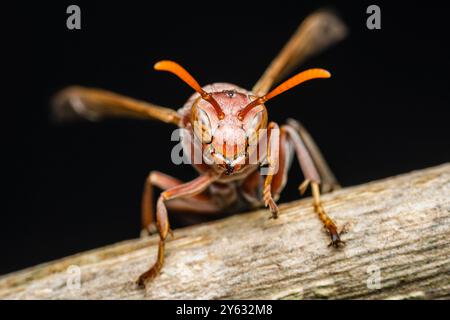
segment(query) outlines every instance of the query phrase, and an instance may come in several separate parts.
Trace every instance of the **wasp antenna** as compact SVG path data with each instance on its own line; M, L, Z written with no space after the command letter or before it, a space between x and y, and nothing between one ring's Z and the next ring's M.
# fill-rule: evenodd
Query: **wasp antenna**
M306 81L319 78L330 78L331 74L326 70L317 68L315 69L311 69L301 72L287 80L278 86L267 94L263 96L258 98L247 105L239 114L239 118L241 119L253 108L259 105L264 103L269 100L294 87Z
M179 77L183 81L187 84L193 89L200 94L202 98L210 103L214 108L220 119L223 119L224 115L222 110L216 100L208 93L202 89L202 88L189 72L176 62L168 60L158 61L154 66L154 69L160 71L167 71L172 73Z
M321 69L310 69L297 74L281 84L264 96L264 100L266 101L306 81L319 78L330 78L331 74L327 70Z
M157 62L154 66L154 69L160 71L165 71L170 72L176 75L193 89L200 94L205 93L204 91L199 84L187 71L187 70L177 63L173 61L165 60Z

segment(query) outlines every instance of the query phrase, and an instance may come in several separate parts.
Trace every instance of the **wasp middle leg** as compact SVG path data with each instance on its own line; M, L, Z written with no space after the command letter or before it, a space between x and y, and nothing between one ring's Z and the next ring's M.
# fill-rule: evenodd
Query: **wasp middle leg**
M305 191L310 183L313 197L313 204L315 212L317 213L319 218L330 235L331 239L330 245L337 247L345 243L340 238L340 234L335 223L326 213L323 207L323 205L320 199L320 188L321 178L314 162L300 135L295 128L289 125L285 125L280 129L286 133L289 141L292 143L301 167L305 180L299 187L301 194Z

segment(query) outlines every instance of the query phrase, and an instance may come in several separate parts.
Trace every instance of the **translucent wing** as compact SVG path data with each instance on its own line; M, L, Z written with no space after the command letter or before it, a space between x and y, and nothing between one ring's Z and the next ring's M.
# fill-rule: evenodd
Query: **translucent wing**
M316 54L333 44L345 38L347 33L347 29L343 22L331 11L322 9L309 15L300 25L294 34L275 59L271 63L264 73L255 85L252 90L257 96L265 95L273 85L280 81L303 62L307 58L312 55Z
M97 121L104 118L115 117L119 117L143 119L152 119L174 124L178 125L180 121L180 117L175 110L159 106L146 102L137 100L104 90L77 86L72 86L62 90L55 95L52 100L52 109L56 120L61 121L72 121L80 118L84 118L93 121Z

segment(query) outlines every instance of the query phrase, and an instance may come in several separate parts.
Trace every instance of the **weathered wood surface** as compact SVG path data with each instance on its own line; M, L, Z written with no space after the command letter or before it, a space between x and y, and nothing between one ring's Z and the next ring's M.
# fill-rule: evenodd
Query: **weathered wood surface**
M161 275L144 290L138 289L133 281L148 267L156 255L157 237L131 240L76 255L0 277L0 299L208 299L253 298L257 299L366 298L390 298L394 299L417 298L450 298L450 163L440 166L354 187L343 189L323 197L325 209L341 226L347 223L349 232L342 237L348 244L339 250L327 246L329 240L311 206L310 198L282 205L280 219L269 220L269 212L265 210L235 216L219 221L177 230L174 239L168 242L166 264ZM81 282L79 288L72 272L78 266L81 272Z

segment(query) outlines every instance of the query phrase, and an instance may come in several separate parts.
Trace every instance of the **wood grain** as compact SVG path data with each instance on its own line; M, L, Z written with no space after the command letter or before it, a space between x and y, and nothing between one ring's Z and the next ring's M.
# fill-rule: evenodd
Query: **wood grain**
M444 165L337 191L323 197L324 207L340 226L347 224L348 232L342 238L348 243L340 250L327 246L329 239L313 211L310 198L282 205L279 219L270 221L267 209L239 215L218 221L176 230L174 239L168 242L166 263L161 275L144 290L138 289L134 282L156 257L157 237L130 240L79 254L0 277L0 298L7 299L314 299L333 299L351 298L364 299L450 299L450 163ZM79 287L73 285L71 269L76 271L79 266L81 274L81 282Z

